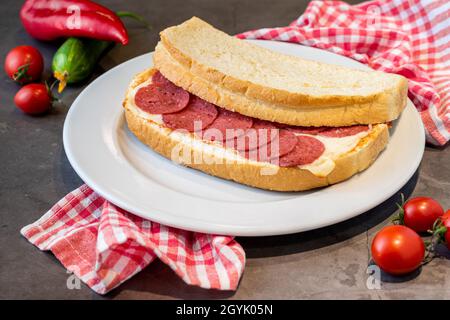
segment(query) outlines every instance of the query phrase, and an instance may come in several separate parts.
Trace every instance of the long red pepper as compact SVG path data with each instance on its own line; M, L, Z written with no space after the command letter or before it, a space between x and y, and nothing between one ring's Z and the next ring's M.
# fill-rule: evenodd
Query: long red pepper
M23 24L28 33L35 38L41 40L54 40L61 37L84 37L119 42L124 45L128 43L128 34L123 24L114 12L96 3L86 0L26 0L20 11L20 16Z

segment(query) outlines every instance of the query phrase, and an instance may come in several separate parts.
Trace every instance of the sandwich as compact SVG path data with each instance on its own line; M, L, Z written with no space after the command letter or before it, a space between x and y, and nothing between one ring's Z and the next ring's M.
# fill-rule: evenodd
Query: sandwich
M407 80L402 76L374 71L362 71L298 58L275 52L225 34L198 18L194 17L179 25L167 28L160 33L161 38L153 55L153 67L138 73L129 85L123 105L128 128L142 142L158 153L178 163L214 176L263 189L281 191L300 191L331 185L347 179L370 166L389 141L389 124L399 116L406 105L407 93Z

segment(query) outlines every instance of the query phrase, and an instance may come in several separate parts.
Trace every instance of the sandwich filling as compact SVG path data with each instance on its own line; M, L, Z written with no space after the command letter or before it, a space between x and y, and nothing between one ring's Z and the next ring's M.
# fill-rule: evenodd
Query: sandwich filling
M223 109L200 98L177 86L164 77L160 72L156 71L151 78L131 90L129 98L130 106L137 115L158 125L185 135L184 139L190 139L210 145L226 149L237 156L253 161L270 163L283 167L297 167L308 170L317 176L326 176L335 168L335 160L356 148L360 140L370 133L371 125L358 125L346 127L305 127L293 126L256 119Z

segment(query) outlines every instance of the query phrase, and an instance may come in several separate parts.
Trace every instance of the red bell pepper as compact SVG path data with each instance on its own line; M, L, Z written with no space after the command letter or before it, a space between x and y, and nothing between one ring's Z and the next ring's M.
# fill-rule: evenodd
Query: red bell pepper
M26 0L20 11L20 16L23 24L28 33L35 38L41 40L54 40L61 37L85 37L122 43L125 46L128 42L128 34L120 18L112 11L96 3L86 0Z

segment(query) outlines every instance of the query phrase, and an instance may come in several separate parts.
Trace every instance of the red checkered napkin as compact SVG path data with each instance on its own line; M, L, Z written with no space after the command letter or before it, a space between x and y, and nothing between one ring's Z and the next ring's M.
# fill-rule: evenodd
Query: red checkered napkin
M286 27L260 29L237 35L241 38L275 40L293 42L328 50L349 57L366 64L375 69L387 72L401 74L409 79L409 96L420 113L426 130L427 141L436 145L445 145L450 138L450 2L446 0L388 0L384 1L371 1L352 6L340 1L312 1L303 15Z
M101 197L86 185L84 185L65 196L39 220L21 229L22 235L41 250L50 250L68 270L72 272L96 292L103 295L143 269L157 257L171 268L181 278L188 284L208 288L224 290L236 290L245 265L245 254L242 248L232 237L197 233L164 226L135 216L117 207Z

